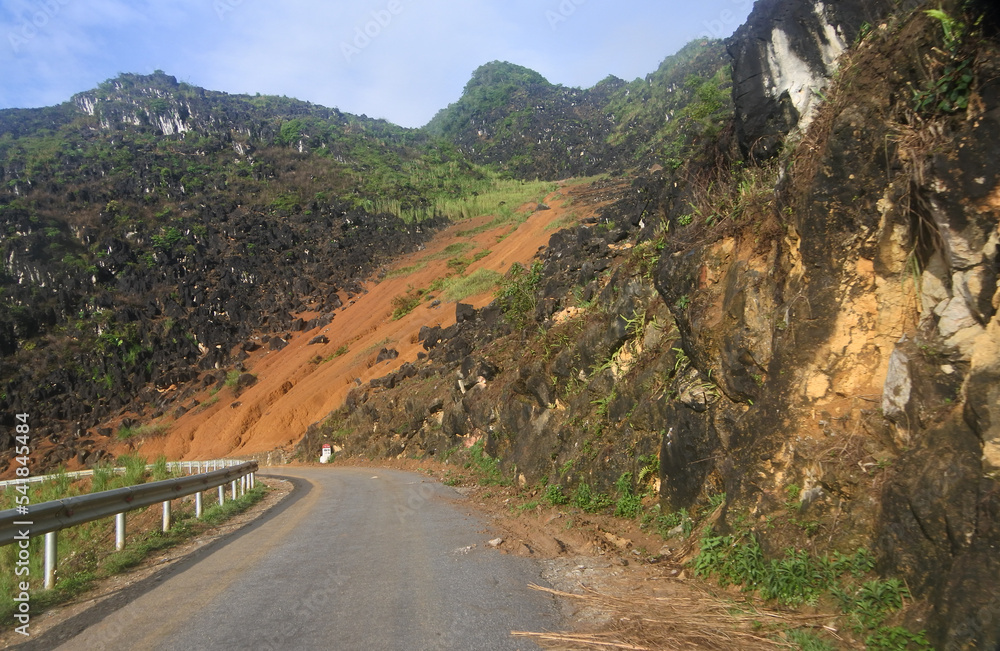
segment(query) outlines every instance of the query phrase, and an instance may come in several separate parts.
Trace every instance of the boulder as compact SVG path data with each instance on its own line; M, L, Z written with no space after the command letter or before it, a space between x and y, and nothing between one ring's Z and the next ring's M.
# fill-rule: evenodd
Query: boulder
M388 348L382 348L379 352L375 363L379 364L385 361L393 360L399 357L399 353L396 349Z

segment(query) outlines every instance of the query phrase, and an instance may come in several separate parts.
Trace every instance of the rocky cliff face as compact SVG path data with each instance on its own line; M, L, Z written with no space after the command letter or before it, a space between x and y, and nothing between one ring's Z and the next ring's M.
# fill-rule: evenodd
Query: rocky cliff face
M786 135L795 127L807 128L837 67L839 58L855 40L863 28L868 32L894 7L886 0L870 1L854 0L842 2L763 0L756 4L749 20L727 41L727 49L733 60L733 97L736 108L736 124L741 149L750 159L763 160L776 155Z

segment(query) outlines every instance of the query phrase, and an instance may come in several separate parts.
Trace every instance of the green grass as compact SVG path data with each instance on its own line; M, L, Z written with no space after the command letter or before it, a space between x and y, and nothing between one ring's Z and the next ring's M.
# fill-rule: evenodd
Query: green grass
M669 532L675 529L679 526L682 528L682 534L686 539L693 530L694 522L690 517L686 509L683 508L678 511L672 512L665 515L659 515L654 518L655 527L658 534L665 539L669 537Z
M391 271L386 274L385 278L389 279L406 276L419 271L426 267L426 261L422 261L416 264L396 269Z
M469 460L464 467L475 470L479 474L478 483L485 486L492 485L506 485L509 483L503 476L499 468L499 463L498 459L489 456L485 451L483 442L479 441L469 449Z
M615 516L630 519L636 518L642 510L641 495L636 495L632 488L632 472L627 472L622 474L616 482L616 488L618 492L618 499L615 506Z
M345 355L349 352L349 348L347 344L343 344L336 350L330 355L322 359L323 363L328 362Z
M429 207L416 209L410 208L398 200L387 198L378 199L365 207L378 212L389 212L408 222L421 219L430 213L444 216L453 221L465 220L484 215L494 214L505 206L511 206L515 209L526 202L537 202L538 197L544 197L557 188L558 184L552 182L503 179L493 172L482 170L486 174L481 178L448 178L449 182L461 182L463 187L451 197L438 196ZM380 194L376 192L372 196Z
M157 436L165 434L169 428L166 424L147 424L128 427L121 427L116 434L117 440L127 440L135 438L144 438Z
M471 296L492 292L501 282L502 276L497 272L486 269L478 269L466 277L445 279L442 297L447 301L459 301Z
M540 196L544 196L556 189L558 185L551 182L507 180L495 179L485 192L480 191L478 196L466 196L465 198L439 201L436 206L439 212L453 220L467 219L494 213L507 207L514 211L524 203L532 202Z
M501 207L497 210L493 219L483 224L457 233L461 237L468 237L478 235L491 230L507 226L518 226L526 221L532 215L531 211L518 212L506 205Z
M824 640L818 637L812 632L800 630L790 630L784 634L790 642L796 645L800 651L836 651L836 648Z
M196 409L196 413L204 410L218 403L220 396L216 393L215 395L211 395L208 399L198 405Z
M455 242L447 246L441 251L429 257L430 260L442 260L457 257L476 246L471 242Z
M557 506L564 505L569 503L569 497L565 495L561 486L557 484L548 485L542 498L552 506Z
M613 505L614 502L607 494L595 492L587 482L581 482L577 487L571 498L571 503L586 512L591 513L595 513L603 510Z
M842 614L854 632L867 635L866 644L869 649L900 651L913 648L928 649L923 632L913 633L898 627L886 628L883 623L890 615L901 610L910 593L899 579L875 579L859 582L860 578L874 570L874 559L866 549L859 549L852 555L836 554L816 557L803 550L788 548L782 558L766 559L757 537L746 531L724 536L713 536L707 528L700 542L700 551L694 562L695 573L702 578L714 577L723 586L731 585L740 586L744 592L756 593L762 598L791 608L806 604L817 606L821 599L833 599L838 603ZM826 648L823 642L795 634L788 637L802 648L819 651Z
M548 225L547 225L545 231L554 230L556 231L561 230L570 226L574 226L579 222L580 216L574 211L570 211Z
M393 311L391 316L392 320L398 320L403 318L417 308L423 300L424 292L411 289L407 293L395 296L392 300Z
M161 481L169 478L173 475L168 469L166 455L160 455L154 462L151 472L152 480L155 481Z
M537 300L535 294L541 279L542 265L539 261L535 261L529 270L518 264L513 264L505 277L501 280L500 285L495 295L503 307L504 315L509 324L516 329L522 329L534 315Z

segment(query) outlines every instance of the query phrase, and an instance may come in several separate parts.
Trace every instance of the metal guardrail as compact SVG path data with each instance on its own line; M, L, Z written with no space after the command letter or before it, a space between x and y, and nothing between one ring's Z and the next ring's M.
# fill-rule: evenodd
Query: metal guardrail
M233 499L237 497L237 486L244 492L254 486L258 462L252 461L211 472L56 500L35 505L0 511L0 546L16 543L26 551L30 538L45 534L45 589L53 587L56 566L57 544L56 534L59 530L111 516L116 516L116 548L123 549L125 540L125 513L157 503L163 503L163 531L170 528L170 500L196 494L196 518L202 515L202 492L218 487L220 504L225 503L224 486L231 483Z
M171 472L181 471L190 474L206 472L236 466L246 462L244 460L228 459L218 459L220 460L198 461L170 462L166 464L166 469ZM94 475L94 469L75 471L57 474L41 475L9 480L0 480L0 491L9 486L13 486L25 483L40 483L55 480L63 477L71 479L77 479ZM124 474L127 469L123 467L110 468L116 474ZM145 469L150 470L155 469L155 464L148 464Z

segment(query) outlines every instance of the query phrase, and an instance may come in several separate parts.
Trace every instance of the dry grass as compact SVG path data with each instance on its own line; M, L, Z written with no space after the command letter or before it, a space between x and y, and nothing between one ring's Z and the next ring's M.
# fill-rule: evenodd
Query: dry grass
M552 633L512 632L513 636L530 638L545 648L558 649L623 649L635 651L700 651L735 651L789 649L795 646L768 638L786 627L803 626L803 617L758 610L746 604L738 604L695 592L661 597L638 596L622 597L602 593L586 588L584 594L574 594L533 585L529 587L566 599L575 600L593 608L610 613L613 623L609 630L590 633Z

